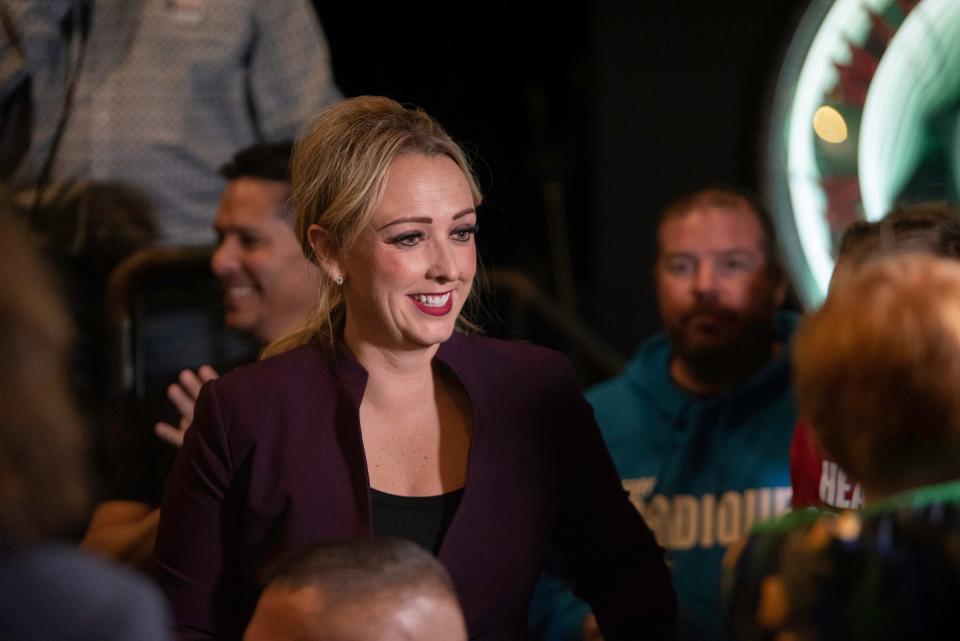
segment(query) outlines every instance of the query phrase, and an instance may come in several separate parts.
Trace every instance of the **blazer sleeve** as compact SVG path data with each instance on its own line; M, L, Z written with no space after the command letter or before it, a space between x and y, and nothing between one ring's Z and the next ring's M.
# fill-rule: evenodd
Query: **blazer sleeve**
M676 639L676 599L662 549L656 542L653 534L629 500L593 416L592 409L579 390L572 367L566 362L566 379L569 402L561 424L563 480L560 511L552 543L567 567L573 580L575 594L586 601L592 608L605 641L644 639Z
M226 432L217 394L216 380L204 385L197 400L193 424L186 437L166 485L152 566L152 572L171 603L175 631L180 640L216 639L219 633L215 605L224 570L224 503L233 475Z

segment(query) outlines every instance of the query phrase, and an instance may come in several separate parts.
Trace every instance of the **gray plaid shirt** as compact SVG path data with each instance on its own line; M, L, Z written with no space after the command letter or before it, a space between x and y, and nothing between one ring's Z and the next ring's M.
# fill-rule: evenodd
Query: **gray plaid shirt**
M90 181L115 183L141 189L152 205L161 243L196 246L212 240L211 224L224 183L216 171L238 150L260 140L291 139L314 114L341 97L333 81L326 42L309 0L92 0L85 46L80 21L72 18L71 7L82 5L82 0L2 0L23 44L20 54L6 33L0 31L0 97L29 75L33 83L34 123L30 150L14 174L13 185L16 190L32 190L49 152L71 74L79 67L72 106L52 170L48 192Z

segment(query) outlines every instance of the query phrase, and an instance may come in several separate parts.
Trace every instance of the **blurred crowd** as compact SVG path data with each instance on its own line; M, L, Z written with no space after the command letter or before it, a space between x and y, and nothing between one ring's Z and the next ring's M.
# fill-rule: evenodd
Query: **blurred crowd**
M382 96L342 97L334 82L323 31L308 0L262 2L217 0L20 0L0 3L0 347L0 634L3 639L490 640L697 640L938 639L954 637L951 614L960 601L960 402L960 207L948 202L904 203L876 222L856 221L843 232L827 300L804 315L787 307L791 288L770 214L759 197L736 186L705 185L661 210L652 264L622 278L625 291L653 285L663 329L643 342L620 374L584 389L567 354L484 334L484 275L476 258L484 200L467 153L429 113ZM201 309L140 326L159 291ZM175 369L161 387L165 412L143 405L150 369L162 361ZM128 309L131 326L110 327L104 310ZM146 264L159 276L137 292L136 270ZM122 406L108 389L119 379L130 395ZM105 357L119 343L123 366Z

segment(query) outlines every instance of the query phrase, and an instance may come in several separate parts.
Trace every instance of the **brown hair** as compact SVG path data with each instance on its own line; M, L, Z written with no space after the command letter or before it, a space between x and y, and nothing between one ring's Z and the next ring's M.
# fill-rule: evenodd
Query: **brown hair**
M660 231L664 223L669 220L685 216L697 209L708 208L743 210L752 213L760 225L762 231L761 248L770 274L774 277L780 277L783 271L778 252L776 234L770 214L757 197L743 190L726 187L709 187L691 193L677 199L668 204L661 213L657 226L657 235L656 254L659 259L661 250L660 243Z
M23 226L13 217L5 200L0 196L0 273L4 274L0 288L0 544L4 547L64 534L79 524L88 507L88 495L85 438L66 383L66 359L70 328L64 309L56 295L52 277Z
M841 239L838 254L839 259L859 263L874 256L901 250L922 251L949 258L960 259L960 207L950 202L928 202L898 207L877 222L857 221L848 226Z
M420 109L406 107L386 97L362 96L343 101L322 112L294 145L292 163L293 203L297 213L295 232L306 257L319 266L319 260L310 244L308 228L315 224L325 228L334 250L346 257L356 240L369 223L382 195L388 170L393 160L401 154L443 155L449 158L461 169L473 195L474 206L478 206L483 198L466 155L437 122ZM342 291L321 267L317 304L305 327L275 342L265 349L264 357L322 338L332 340L344 316Z
M914 486L960 478L960 269L958 262L918 253L877 257L836 282L823 306L804 323L795 339L793 354L796 391L801 412L809 417L815 432L828 455L868 489L888 494Z

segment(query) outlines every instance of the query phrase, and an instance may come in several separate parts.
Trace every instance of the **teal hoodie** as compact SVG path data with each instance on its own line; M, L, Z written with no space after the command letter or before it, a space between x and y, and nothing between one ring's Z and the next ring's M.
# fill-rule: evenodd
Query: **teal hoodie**
M776 333L783 346L774 360L732 391L712 397L698 397L677 386L667 374L672 349L666 336L660 333L644 343L621 375L597 385L586 392L626 489L667 552L679 605L680 640L708 641L727 638L721 605L721 561L727 546L748 533L753 523L779 515L790 507L789 451L796 418L789 363L789 341L800 317L783 311L776 318ZM549 577L538 588L530 615L534 631L550 641L576 639L588 608Z

